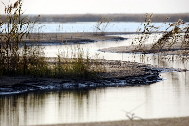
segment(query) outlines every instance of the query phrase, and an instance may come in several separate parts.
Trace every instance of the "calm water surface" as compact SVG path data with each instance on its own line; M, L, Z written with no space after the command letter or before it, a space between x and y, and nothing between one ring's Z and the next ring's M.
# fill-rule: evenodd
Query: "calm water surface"
M91 90L71 91L52 92L40 93L33 93L10 96L0 96L0 125L3 126L29 125L40 124L54 124L76 122L106 121L127 119L126 112L131 112L144 119L149 118L179 117L184 116L189 116L189 72L173 72L171 73L162 73L161 76L164 80L160 82L147 86L134 87L108 88L100 88ZM46 56L54 57L58 53L57 49L62 50L79 47L86 51L90 52L91 57L95 58L94 54L99 54L98 58L103 58L109 60L115 60L132 61L160 66L189 69L189 64L186 60L185 63L176 56L165 56L132 54L110 53L103 53L96 50L107 47L129 45L132 41L129 39L128 40L117 42L112 41L83 44L70 46L71 45L55 45L45 46L45 50ZM123 37L130 38L134 37L131 35L127 35Z
M97 29L96 27L98 23L96 22L78 22L76 23L48 23L36 24L32 32L52 33L63 32L102 32L98 30ZM143 27L143 23L137 22L111 22L107 24L105 23L100 25L99 29L104 29L105 32L136 32L137 30L138 29ZM160 27L159 31L160 30L164 30L168 27L168 23L153 23L154 26Z

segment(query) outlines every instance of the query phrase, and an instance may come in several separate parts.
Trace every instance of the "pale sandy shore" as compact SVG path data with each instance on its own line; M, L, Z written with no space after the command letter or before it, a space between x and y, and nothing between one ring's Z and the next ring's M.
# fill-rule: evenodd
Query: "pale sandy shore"
M57 124L41 125L31 125L34 126L189 126L189 117L181 117L179 118L168 118L156 119L152 119L136 120L127 120L117 121L101 122L82 123L78 123L62 124Z

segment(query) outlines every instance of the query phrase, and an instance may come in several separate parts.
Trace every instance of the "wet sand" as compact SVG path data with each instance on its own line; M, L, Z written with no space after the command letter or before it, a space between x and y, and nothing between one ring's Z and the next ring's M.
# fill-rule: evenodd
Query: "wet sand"
M63 124L57 124L41 125L31 125L34 126L189 126L189 117L183 117L179 118L169 118L155 119L151 119L135 120L127 120L117 121L101 122L82 123Z

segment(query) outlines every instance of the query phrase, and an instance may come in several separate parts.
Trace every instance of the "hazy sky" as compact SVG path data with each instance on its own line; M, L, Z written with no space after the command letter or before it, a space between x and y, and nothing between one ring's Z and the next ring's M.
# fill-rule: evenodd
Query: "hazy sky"
M184 13L189 12L189 0L23 0L24 2L24 10L26 14L73 14L93 13ZM9 1L16 1L14 0L0 0L4 2L5 3L9 3ZM1 3L0 8L2 14L3 8L3 7Z

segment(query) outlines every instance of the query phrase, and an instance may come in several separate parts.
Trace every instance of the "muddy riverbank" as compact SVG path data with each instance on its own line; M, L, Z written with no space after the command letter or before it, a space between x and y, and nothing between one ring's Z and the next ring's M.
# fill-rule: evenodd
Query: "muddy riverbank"
M27 77L19 76L13 77L3 76L5 77L0 77L0 95L18 94L23 93L37 91L44 91L61 90L65 90L86 89L96 88L107 87L114 87L129 86L133 86L148 85L156 82L161 80L159 73L163 71L173 71L173 69L156 68L149 65L146 65L138 63L131 62L113 61L106 61L104 60L99 62L100 65L104 67L105 71L101 72L98 73L98 77L93 79L70 79L72 78L65 79L47 78Z

